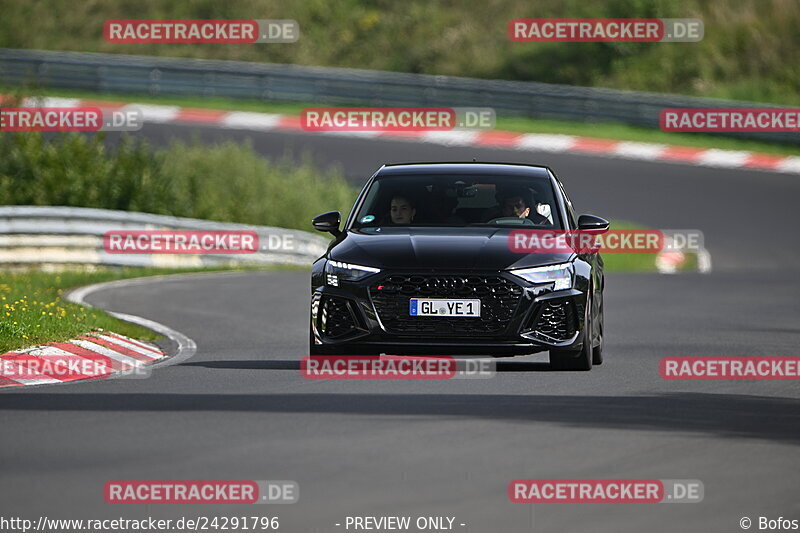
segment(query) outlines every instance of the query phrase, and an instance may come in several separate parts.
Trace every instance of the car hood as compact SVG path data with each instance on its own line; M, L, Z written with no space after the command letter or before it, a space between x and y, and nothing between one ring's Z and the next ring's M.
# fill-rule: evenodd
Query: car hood
M328 256L333 260L385 269L405 269L492 270L499 270L547 265L569 261L575 255L570 253L520 253L510 250L508 240L511 228L407 228L382 228L367 232L355 230L348 230L339 242L332 247Z

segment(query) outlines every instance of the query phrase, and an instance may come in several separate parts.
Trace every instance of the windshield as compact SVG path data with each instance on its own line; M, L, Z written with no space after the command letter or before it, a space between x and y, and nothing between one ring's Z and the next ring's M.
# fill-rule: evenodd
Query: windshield
M355 229L362 229L392 226L445 226L454 227L477 226L526 227L544 229L563 229L551 181L544 177L432 175L394 175L376 179L369 189L352 225Z

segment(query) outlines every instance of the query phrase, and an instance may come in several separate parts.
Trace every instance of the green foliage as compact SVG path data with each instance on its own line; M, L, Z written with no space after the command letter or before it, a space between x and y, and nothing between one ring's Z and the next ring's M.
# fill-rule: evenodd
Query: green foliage
M800 49L800 2L793 0L493 0L394 1L388 0L311 0L300 2L273 0L198 0L179 2L165 0L100 2L95 0L78 3L57 1L31 2L0 0L0 47L70 50L319 65L560 83L724 97L795 105L800 104L800 67L795 59ZM102 38L103 21L114 18L251 18L296 19L301 27L300 41L292 44L112 44ZM636 17L701 18L706 26L704 40L697 43L513 43L507 35L507 23L513 18Z
M48 342L64 341L100 329L113 331L141 339L152 340L158 337L154 332L138 326L118 320L100 310L87 308L65 301L62 297L65 288L145 273L144 269L127 271L123 270L91 273L82 272L47 273L34 271L22 273L3 273L0 282L0 353Z
M310 230L312 217L322 212L337 209L347 214L357 192L336 172L321 173L308 161L298 163L289 159L273 162L260 158L249 145L229 142L213 146L176 142L163 149L154 150L144 142L137 142L125 137L115 148L108 148L102 135L63 134L47 137L38 133L0 134L0 205L56 205L126 210L203 219Z

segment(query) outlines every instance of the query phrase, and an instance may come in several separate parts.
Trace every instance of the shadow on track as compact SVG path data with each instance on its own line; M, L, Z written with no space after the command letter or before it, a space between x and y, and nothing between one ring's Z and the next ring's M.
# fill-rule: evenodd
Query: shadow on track
M235 360L227 361L202 361L181 363L179 366L192 366L219 369L246 370L300 370L300 360ZM541 362L497 361L496 366L497 372L541 372L556 371L547 363Z
M221 394L129 393L107 394L38 392L38 390L0 396L0 410L42 412L75 411L88 412L248 412L290 414L334 414L400 417L414 416L450 418L458 417L490 419L515 423L551 423L575 427L659 431L706 434L730 438L752 438L800 444L800 401L794 399L723 394L688 393L630 396L572 396L456 394L355 394L351 393L309 394Z

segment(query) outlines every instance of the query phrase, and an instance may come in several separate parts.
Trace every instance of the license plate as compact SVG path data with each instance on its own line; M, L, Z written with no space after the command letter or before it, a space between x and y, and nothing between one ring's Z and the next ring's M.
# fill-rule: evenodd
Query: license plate
M421 298L411 298L409 305L409 312L411 316L459 317L480 317L481 300L477 299L443 299Z

